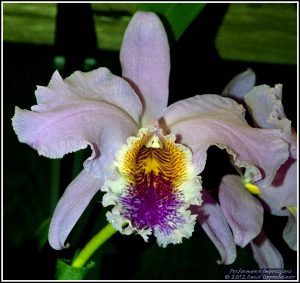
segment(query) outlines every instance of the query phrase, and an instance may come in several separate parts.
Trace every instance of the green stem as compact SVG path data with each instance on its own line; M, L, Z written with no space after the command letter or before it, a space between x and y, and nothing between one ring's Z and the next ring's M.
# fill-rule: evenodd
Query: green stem
M81 250L77 257L73 260L72 265L74 267L79 267L77 268L83 267L88 260L97 249L106 241L113 235L118 231L109 223L89 241L85 247Z

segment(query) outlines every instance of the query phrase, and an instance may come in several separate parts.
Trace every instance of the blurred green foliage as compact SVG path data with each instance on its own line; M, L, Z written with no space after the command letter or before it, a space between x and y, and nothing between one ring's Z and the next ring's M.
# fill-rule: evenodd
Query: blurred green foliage
M220 27L215 41L215 45L221 58L228 60L288 64L296 64L297 54L297 11L295 3L231 3ZM173 31L174 36L177 40L182 33L203 8L206 4L200 3L92 3L92 8L94 12L94 19L98 42L98 49L119 51L121 45L123 34L132 15L136 10L151 10L164 16ZM12 42L53 45L55 37L55 27L56 3L5 3L3 7L3 33L5 41Z
M230 5L218 32L215 43L220 56L224 59L229 60L258 62L284 64L297 64L297 24L297 15L296 4L271 3L267 4L247 4L234 4Z
M183 4L185 3L170 3L172 4L164 3L141 3L137 5L137 10L147 11L151 11L156 13L165 17L166 20L172 31L175 40L178 40L183 33L189 25L203 9L205 5L204 3L199 3L193 4L189 3Z

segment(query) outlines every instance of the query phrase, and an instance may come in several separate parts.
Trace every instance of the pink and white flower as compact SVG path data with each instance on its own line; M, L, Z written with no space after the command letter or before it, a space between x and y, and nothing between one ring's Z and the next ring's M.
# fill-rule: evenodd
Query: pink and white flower
M102 204L114 206L106 218L123 234L139 233L146 241L150 234L154 234L159 245L164 246L182 242L182 238L189 238L192 234L202 201L201 182L199 175L205 167L208 147L215 145L226 150L232 157L236 165L251 173L252 181L261 181L264 186L270 185L278 169L289 157L289 149L283 133L280 129L262 129L250 127L244 119L245 109L232 99L213 94L197 95L168 106L170 61L169 46L163 26L156 14L148 12L137 12L133 17L125 33L120 55L122 70L122 78L114 75L106 68L100 68L87 73L77 72L63 80L57 71L53 75L47 87L38 86L36 91L37 105L32 106L31 111L17 108L12 120L14 129L20 141L29 145L41 155L51 158L61 158L66 154L91 146L92 154L84 163L84 169L67 188L57 205L50 225L49 236L50 245L55 249L62 249L70 232L97 191L101 190L105 192ZM230 264L235 258L235 246L231 232L223 215L216 220L208 218L201 223L203 227L220 251L222 258L221 263ZM209 227L219 225L217 233L213 234ZM190 210L191 204L195 209Z

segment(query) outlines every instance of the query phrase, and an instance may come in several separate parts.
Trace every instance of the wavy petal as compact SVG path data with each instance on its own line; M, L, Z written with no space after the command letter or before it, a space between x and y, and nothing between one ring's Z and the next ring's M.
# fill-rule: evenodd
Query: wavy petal
M248 192L244 187L240 176L234 175L227 175L222 178L220 185L219 192L219 202L225 217L227 220L233 233L235 242L238 246L244 247L261 232L263 221L263 208L259 201Z
M290 144L290 149L291 155L295 160L297 157L297 140L296 135L294 131L291 127L291 121L286 118L281 100L282 100L282 85L277 84L274 88L264 85L254 87L250 92L245 95L245 101L254 121L259 127L267 129L282 129L284 132L284 137L286 141Z
M261 269L272 268L283 268L284 264L283 259L280 253L266 236L262 231L250 244L252 249L254 258Z
M202 194L203 203L201 207L194 205L191 206L191 210L193 214L197 214L197 219L208 236L212 241L218 250L221 256L221 260L216 261L219 264L224 264L228 265L234 262L236 258L236 248L233 236L226 219L224 216L221 208L215 200L203 189Z
M63 80L57 71L55 71L49 83L48 87L38 86L35 93L36 95L38 105L33 106L31 110L39 112L46 112L52 110L56 110L58 107L67 106L74 103L79 104L79 103L83 104L86 102L106 102L115 106L121 109L132 117L135 122L139 123L142 111L142 106L140 100L131 87L125 80L120 77L114 75L106 68L102 67L89 72L85 72L77 71L65 79Z
M225 88L222 93L222 95L234 98L238 101L243 101L244 97L244 95L248 92L255 86L256 76L252 69L248 68L247 70L239 74L232 79Z
M288 158L288 145L282 138L282 134L280 130L268 130L252 128L247 123L244 118L244 108L231 99L211 94L200 95L177 102L168 107L164 113L162 123L165 123L167 130L176 135L181 143L188 146L192 149L194 160L200 173L204 168L206 160L208 146L215 145L226 150L232 155L237 166L243 167L252 172L253 176L252 181L256 181L264 177L264 186L269 185L278 169ZM261 169L261 173L257 168Z
M76 72L63 82L57 71L54 74L48 87L38 87L36 94L38 104L32 107L33 111L23 110L16 107L15 114L12 120L13 127L20 141L28 144L37 150L39 154L52 158L60 158L69 153L91 146L93 150L92 156L84 164L97 175L100 171L99 155L105 153L108 163L112 160L115 153L130 135L136 134L138 127L137 122L141 113L141 105L139 99L126 81L113 75L106 69L100 69L87 73Z
M158 17L154 13L148 12L137 12L133 17L128 26L124 36L120 54L123 76L130 81L141 98L143 103L144 109L142 125L147 126L157 121L160 117L168 102L170 62L169 46L167 37L163 26Z
M84 169L71 183L67 188L58 203L51 221L48 236L50 245L55 249L59 250L68 247L68 244L65 244L65 240L66 240L70 232L89 203L97 191L99 191L103 183L103 180L93 176Z

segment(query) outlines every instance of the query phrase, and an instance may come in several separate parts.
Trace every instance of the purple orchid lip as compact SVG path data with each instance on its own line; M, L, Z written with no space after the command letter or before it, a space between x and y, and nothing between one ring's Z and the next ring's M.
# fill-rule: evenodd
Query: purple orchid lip
M153 230L155 227L159 227L163 234L167 235L173 232L175 227L184 223L184 219L177 213L178 209L184 205L181 194L175 192L171 181L166 180L162 175L156 176L152 171L149 176L145 176L144 180L133 187L130 187L127 192L125 197L121 197L121 201L124 210L121 215L125 218L130 219L132 225L138 229L144 229L149 227Z
M116 165L118 171L120 175L119 180L107 181L102 189L108 193L104 198L104 204L113 204L109 199L116 200L115 208L107 215L112 224L126 222L130 225L126 229L116 226L121 232L130 233L134 231L141 234L144 237L153 231L154 234L157 238L159 244L164 246L169 243L176 243L181 241L183 237L189 237L192 233L195 222L196 216L191 214L188 208L190 204L196 204L200 205L201 199L201 188L200 181L192 164L192 155L189 149L179 144L175 144L175 135L164 136L156 127L142 128L136 137L128 138L128 144L123 146L118 155Z

